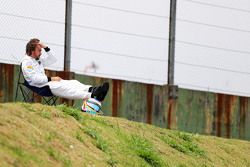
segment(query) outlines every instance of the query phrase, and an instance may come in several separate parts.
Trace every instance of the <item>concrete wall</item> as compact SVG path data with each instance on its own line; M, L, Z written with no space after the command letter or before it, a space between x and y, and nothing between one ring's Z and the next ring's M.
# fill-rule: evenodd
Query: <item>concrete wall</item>
M135 121L144 122L165 128L176 129L196 133L219 136L229 138L236 138L250 140L250 131L248 130L250 127L250 101L248 97L242 97L230 95L220 94L182 89L178 89L178 99L170 99L168 96L168 86L158 86L146 84L101 78L78 75L73 73L60 72L56 71L46 71L50 75L58 75L66 79L69 78L74 78L86 84L97 85L105 81L107 81L111 84L110 91L106 98L102 108L105 115L112 116L123 117ZM12 102L15 98L17 78L18 76L19 66L4 64L0 64L0 102ZM60 99L57 103L65 103L80 109L81 104L81 100L71 101L64 99Z

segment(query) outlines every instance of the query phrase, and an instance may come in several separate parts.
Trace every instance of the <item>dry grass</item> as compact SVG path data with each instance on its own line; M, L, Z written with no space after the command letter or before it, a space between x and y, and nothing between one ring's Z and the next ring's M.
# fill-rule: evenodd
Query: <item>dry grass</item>
M174 166L178 167L209 166L234 166L241 167L250 166L250 142L237 140L233 140L197 135L181 132L164 129L144 124L132 122L124 119L118 118L94 116L88 115L77 110L63 106L51 107L39 104L13 103L0 104L0 166L85 166L94 166L98 167L111 166Z

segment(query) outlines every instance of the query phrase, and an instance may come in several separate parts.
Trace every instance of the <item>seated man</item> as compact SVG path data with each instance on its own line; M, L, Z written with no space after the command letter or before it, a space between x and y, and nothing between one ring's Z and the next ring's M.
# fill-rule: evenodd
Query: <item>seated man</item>
M110 85L106 82L100 86L96 87L89 85L85 85L76 80L64 80L57 76L54 77L46 76L45 72L44 67L54 63L56 59L51 53L48 47L41 43L39 39L31 39L26 46L26 54L22 61L21 67L25 79L29 85L37 87L42 87L48 85L52 93L57 96L69 99L82 99L84 100L90 98L94 98L99 101L103 101L107 93ZM41 54L43 48L47 54Z

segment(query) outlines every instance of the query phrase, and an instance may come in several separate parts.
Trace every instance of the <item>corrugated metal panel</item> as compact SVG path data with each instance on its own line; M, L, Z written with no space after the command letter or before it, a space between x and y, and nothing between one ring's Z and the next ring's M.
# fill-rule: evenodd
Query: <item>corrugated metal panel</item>
M13 82L14 78L13 73L14 69L14 65L4 64L0 64L0 77L1 75L0 84L0 102L11 101L13 100L13 92L14 84Z
M146 86L146 94L147 102L146 100L147 106L147 115L146 120L147 118L146 122L150 124L152 124L152 118L153 102L153 85L149 84L147 85Z
M239 116L239 121L238 119L239 125L239 138L245 138L247 134L246 133L247 128L246 130L247 125L246 127L247 123L246 125L247 121L247 117L249 114L249 98L243 97L239 97L239 102L240 104L239 111L240 109L239 113L240 111Z
M72 79L74 78L85 84L96 86L107 80L110 84L110 90L103 104L102 109L105 115L123 117L131 120L149 123L165 128L176 129L196 133L211 135L215 135L230 138L237 138L250 140L250 131L247 130L250 128L250 100L246 97L242 97L198 91L179 89L178 94L178 99L170 98L168 96L169 87L143 84L118 80L110 80L103 78L92 77L79 75L72 73L53 71L47 71L47 74L53 76L59 76L65 79ZM14 101L15 89L19 70L19 66L12 65L0 64L0 102L5 102ZM74 105L74 107L81 108L82 100L71 101L69 100L61 99L58 103L65 103L69 105Z
M217 100L216 121L216 127L215 125L216 131L216 135L218 136L229 137L227 138L231 137L231 128L233 116L233 112L238 112L235 110L237 97L235 96L219 94L217 94Z
M112 80L112 116L116 116L114 117L118 116L119 107L121 103L122 91L122 81L118 80Z

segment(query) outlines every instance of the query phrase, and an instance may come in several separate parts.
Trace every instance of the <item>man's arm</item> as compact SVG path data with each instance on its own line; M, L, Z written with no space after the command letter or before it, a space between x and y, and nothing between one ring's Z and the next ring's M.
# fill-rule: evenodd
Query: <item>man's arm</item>
M48 66L56 62L57 60L53 55L51 52L49 47L42 43L39 43L40 46L45 50L46 54L41 55L40 60L44 66Z

